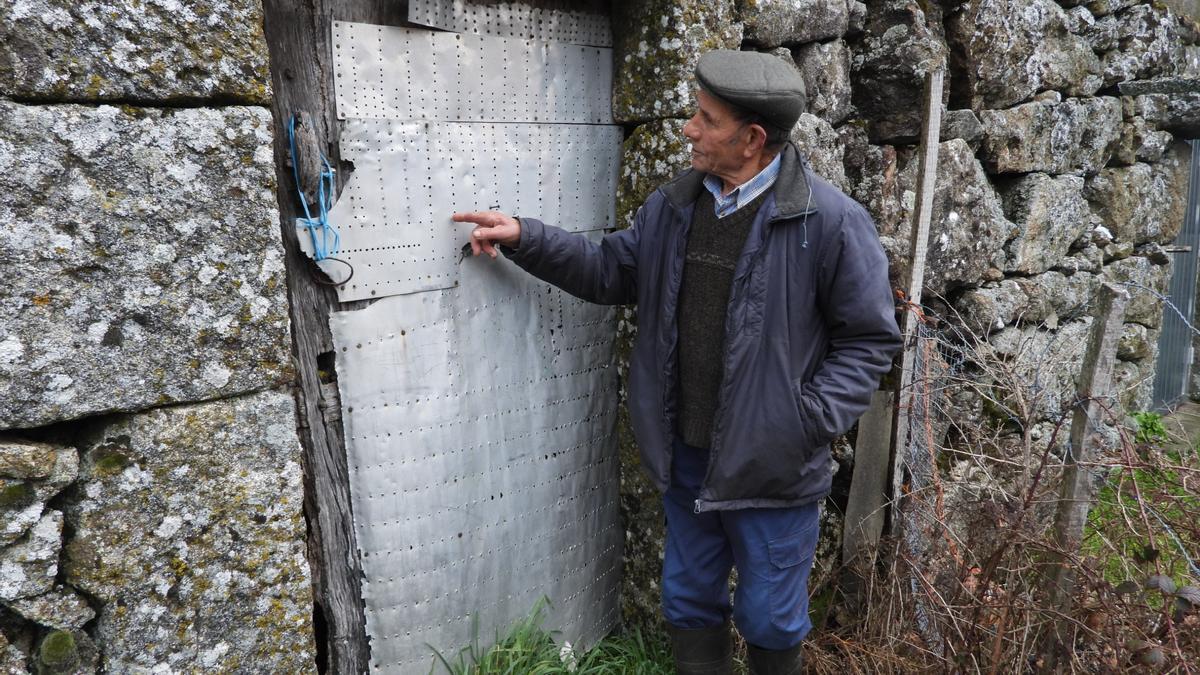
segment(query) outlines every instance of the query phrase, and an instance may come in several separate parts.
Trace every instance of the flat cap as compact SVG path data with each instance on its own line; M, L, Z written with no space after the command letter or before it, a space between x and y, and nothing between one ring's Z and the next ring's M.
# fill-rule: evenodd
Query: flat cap
M715 50L702 54L695 69L695 76L700 86L709 93L731 104L761 114L769 123L789 132L805 109L805 85L800 73L778 56L756 52L729 50Z

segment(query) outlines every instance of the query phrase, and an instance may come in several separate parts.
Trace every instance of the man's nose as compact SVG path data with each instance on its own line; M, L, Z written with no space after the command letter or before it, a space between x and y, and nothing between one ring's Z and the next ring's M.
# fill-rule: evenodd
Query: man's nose
M691 141L695 141L697 137L695 130L695 115L684 124L682 131L684 135Z

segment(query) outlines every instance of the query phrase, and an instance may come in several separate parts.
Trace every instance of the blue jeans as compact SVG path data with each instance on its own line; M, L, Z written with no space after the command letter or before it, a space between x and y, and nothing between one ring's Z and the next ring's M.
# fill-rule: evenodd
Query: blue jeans
M694 502L707 468L709 450L686 445L675 439L671 484L664 497L667 531L662 584L662 602L665 621L678 628L702 628L720 625L731 616L746 642L762 649L785 650L798 644L809 631L807 583L818 535L818 505L814 503L797 507L772 509L762 508L694 513ZM731 567L737 565L738 580L732 609L730 604L728 580Z

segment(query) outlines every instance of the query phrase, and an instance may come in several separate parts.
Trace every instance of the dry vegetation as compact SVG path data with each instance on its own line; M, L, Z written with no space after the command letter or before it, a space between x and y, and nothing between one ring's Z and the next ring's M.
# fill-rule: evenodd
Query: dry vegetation
M914 413L917 439L931 440L925 474L917 467L908 478L901 537L886 541L873 556L836 576L857 581L860 592L847 595L843 589L813 589L828 594L825 626L810 635L809 673L965 672L992 673L1075 672L1079 673L1138 672L1194 673L1200 668L1200 451L1191 444L1196 436L1171 432L1158 415L1142 412L1126 418L1109 399L1101 400L1105 421L1101 455L1089 466L1097 480L1081 545L1064 547L1054 525L1065 451L1075 403L1071 382L1083 346L1065 343L1042 325L1001 349L953 321L925 321L924 334L933 337L920 387L930 406ZM1072 581L1062 594L1053 594L1055 568L1065 565Z

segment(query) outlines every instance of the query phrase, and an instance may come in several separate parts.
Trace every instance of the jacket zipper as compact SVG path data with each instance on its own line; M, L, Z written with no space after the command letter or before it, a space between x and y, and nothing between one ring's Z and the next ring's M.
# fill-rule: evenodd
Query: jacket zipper
M718 400L715 415L712 445L704 477L699 488L702 492L708 483L717 458L724 415L724 406L728 385L731 346L731 336L729 331L727 307L724 353L722 357L723 369L721 387L718 393ZM766 243L769 233L768 229L777 217L767 217L762 224L761 239L757 249L751 256L742 275L735 275L730 295L731 307L739 283L746 288L753 271L765 254ZM696 515L701 513L701 500L696 498L694 506Z
M711 472L717 456L721 427L725 388L725 380L728 374L728 368L722 375L722 388L719 392L712 446L704 478L699 488L702 492L708 483ZM811 209L802 213L785 216L778 214L767 218L763 225L762 242L749 261L745 273L741 278L748 278L765 253L766 242L770 227L777 222L796 217L805 217L815 211ZM701 513L701 499L696 499L694 503L694 514ZM729 338L728 330L726 333L726 346L728 350ZM728 352L722 358L728 358ZM746 281L745 286L750 282Z

